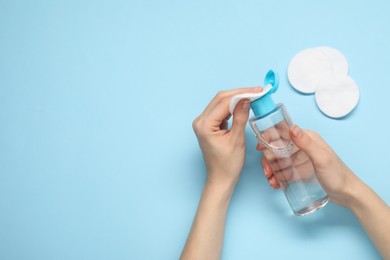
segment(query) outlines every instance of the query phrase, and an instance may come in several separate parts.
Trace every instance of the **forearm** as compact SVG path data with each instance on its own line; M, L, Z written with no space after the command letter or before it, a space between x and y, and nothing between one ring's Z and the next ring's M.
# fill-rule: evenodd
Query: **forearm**
M362 182L360 181L354 185L353 195L350 207L349 207L356 216L378 250L385 259L390 259L390 208L386 204L375 192Z
M205 186L204 186L196 215L189 235L185 246L182 253L181 259L220 259L221 255L224 233L224 229L227 209L231 198L234 187L234 184L211 184L206 182Z

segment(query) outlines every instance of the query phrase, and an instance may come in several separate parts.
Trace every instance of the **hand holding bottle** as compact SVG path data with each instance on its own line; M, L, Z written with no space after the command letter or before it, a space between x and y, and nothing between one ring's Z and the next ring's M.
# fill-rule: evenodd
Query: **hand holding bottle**
M200 116L194 120L193 127L197 136L205 161L207 169L207 181L203 189L197 212L192 227L180 259L220 259L224 234L224 228L227 210L235 184L238 179L245 160L245 125L248 118L249 103L245 100L240 100L233 113L233 125L229 131L226 123L230 116L229 109L229 102L234 95L251 92L255 93L261 92L261 88L246 88L220 92L209 104ZM318 134L292 126L289 131L289 124L277 122L268 132L270 136L261 136L271 144L292 139L296 146L292 151L291 160L275 157L269 152L269 160L279 160L274 165L276 170L285 173L286 179L280 179L286 182L310 181L314 172L322 186L328 194L331 200L352 210L384 258L390 258L390 208L344 164ZM276 188L280 187L271 168L270 163L263 158L263 165L266 177L270 179L270 185ZM301 174L286 174L292 165ZM271 134L281 133L279 137ZM265 149L259 145L258 150Z
M321 137L315 132L301 129L295 125L290 128L290 134L291 138L297 147L308 155L312 162L314 167L314 171L319 181L331 200L332 201L344 207L349 207L351 202L351 190L359 180L355 174L350 170ZM262 163L265 175L269 180L270 185L275 188L279 188L280 185L273 172L270 166L270 162L263 157L262 159ZM258 145L257 149L262 150L264 149L262 145ZM304 161L299 164L304 167ZM311 174L312 170L306 173Z
M382 199L369 187L356 176L344 163L321 137L315 132L301 129L294 124L290 129L290 135L295 145L307 154L311 160L318 180L332 201L342 206L349 208L356 216L376 247L385 259L390 259L390 209ZM269 180L270 185L277 189L281 187L275 176L268 161L263 156L262 163L265 175ZM264 150L263 146L259 144L256 150Z

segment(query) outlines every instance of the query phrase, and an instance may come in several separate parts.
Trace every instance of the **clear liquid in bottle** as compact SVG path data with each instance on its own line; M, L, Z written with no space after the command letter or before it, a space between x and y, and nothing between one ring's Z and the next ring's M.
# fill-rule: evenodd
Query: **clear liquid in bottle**
M306 153L295 146L290 137L289 132L292 122L283 104L278 104L274 110L263 116L258 116L252 117L249 121L259 143L263 143L265 146L264 155L271 167L275 176L279 183L287 199L294 214L301 216L311 213L325 206L328 201L328 197L318 181L315 174L313 165Z

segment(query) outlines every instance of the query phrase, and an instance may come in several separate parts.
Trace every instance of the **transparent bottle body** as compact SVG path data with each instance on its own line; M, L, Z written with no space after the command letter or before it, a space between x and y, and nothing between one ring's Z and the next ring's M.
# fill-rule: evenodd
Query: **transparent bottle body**
M264 154L272 169L276 178L280 184L294 214L300 216L308 214L317 210L325 206L328 201L327 195L316 178L313 165L307 154L294 145L290 137L289 132L292 122L284 105L279 103L275 109L266 115L261 117L252 117L249 121L259 143L263 143L266 148Z

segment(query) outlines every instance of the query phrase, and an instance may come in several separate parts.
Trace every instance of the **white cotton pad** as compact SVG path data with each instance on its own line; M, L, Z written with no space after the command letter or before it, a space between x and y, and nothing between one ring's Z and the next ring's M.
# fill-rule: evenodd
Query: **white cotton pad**
M247 99L251 102L260 98L269 92L272 88L272 86L271 85L267 85L263 90L262 92L254 93L246 93L240 94L233 96L230 102L229 106L229 110L230 114L233 114L235 108L238 103L243 99Z
M348 62L345 56L338 50L337 49L325 46L320 46L322 47L317 47L316 49L321 51L327 55L330 59L332 64L332 67L333 71L339 73L348 75L349 67Z
M314 48L310 48L302 51L295 55L291 61L288 67L288 78L291 85L298 91L304 93L315 93L317 79L320 74L326 73L332 71L332 62L330 58L322 51L318 49Z
M329 74L324 74L319 77L317 83L317 87L315 95L315 99L318 106L321 111L328 116L334 118L340 118L345 116L351 112L355 108L358 103L360 94L359 95L359 90L357 85L353 79L347 75L338 73L327 73Z

